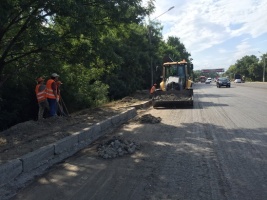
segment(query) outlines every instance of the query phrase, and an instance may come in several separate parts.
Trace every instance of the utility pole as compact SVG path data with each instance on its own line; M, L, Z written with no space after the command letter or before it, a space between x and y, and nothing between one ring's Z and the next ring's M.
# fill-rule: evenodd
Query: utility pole
M265 60L265 55L264 58L262 59L264 59L263 72L263 82L265 82L265 63L266 65Z
M175 7L173 6L168 9L168 10L156 17L151 20L150 21L150 16L149 19L149 25L148 27L149 31L148 29L149 33L149 37L150 51L151 53L150 60L151 76L151 85L152 87L154 83L153 70L153 64L152 60L153 62L152 55L152 49L151 34L151 29L150 22L156 19L164 14L169 11L173 9Z
M265 55L263 54L259 51L258 52L262 54L263 64L263 82L265 82L265 63L266 65L265 60Z
M189 63L191 71L191 79L193 82L194 78L193 69L191 67L191 63L192 65L193 58L190 58L189 61Z

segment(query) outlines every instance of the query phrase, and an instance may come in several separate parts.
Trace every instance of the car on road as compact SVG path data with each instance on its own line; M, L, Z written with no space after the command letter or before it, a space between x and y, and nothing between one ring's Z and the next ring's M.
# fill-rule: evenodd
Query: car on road
M240 79L235 79L234 82L237 83L242 83L242 80Z
M206 84L210 84L212 81L212 79L211 78L207 78L205 82Z
M229 79L226 77L221 77L220 79L219 77L216 83L217 87L219 88L223 86L225 87L229 87L230 88L231 87L231 83Z

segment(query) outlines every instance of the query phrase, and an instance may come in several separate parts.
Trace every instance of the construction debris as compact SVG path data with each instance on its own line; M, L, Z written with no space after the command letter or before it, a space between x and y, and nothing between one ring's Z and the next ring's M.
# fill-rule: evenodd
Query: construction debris
M132 97L126 96L128 97L124 97L122 100L121 98L121 102L135 102L136 100Z
M160 123L162 119L159 117L155 117L150 114L146 114L142 116L139 118L140 123L152 123L150 124Z
M104 143L99 145L97 149L98 153L99 156L105 159L109 159L124 156L122 155L132 154L137 150L141 149L140 148L140 145L135 142L127 140L124 140L120 137L114 137L111 139Z

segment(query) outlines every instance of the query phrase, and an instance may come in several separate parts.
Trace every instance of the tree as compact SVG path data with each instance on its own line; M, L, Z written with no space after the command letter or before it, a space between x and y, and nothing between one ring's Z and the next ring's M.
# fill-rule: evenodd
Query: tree
M1 13L0 36L0 88L8 78L16 75L20 75L24 68L29 69L33 66L39 66L43 63L44 59L49 57L50 63L58 63L58 60L65 60L65 62L77 63L84 59L88 59L88 56L78 54L83 50L92 48L99 40L101 35L110 27L115 27L123 23L139 23L145 14L150 12L142 7L140 0L131 1L127 0L107 1L103 0L99 1L85 0L81 1L77 0L49 0L45 1L41 0L20 0L22 1L2 0L0 9ZM84 38L91 41L77 46L75 42L84 40Z
M260 67L258 63L259 62L258 58L254 55L250 55L252 56L245 56L239 60L238 59L235 65L236 67L236 73L241 74L241 75L247 77L245 78L249 78L253 81L259 80L260 76L259 74Z
M115 53L114 58L116 55L117 59L113 61L113 64L116 65L110 72L105 74L102 80L110 86L109 94L111 99L121 98L122 97L130 94L138 89L140 89L148 87L150 82L149 59L150 54L149 47L149 41L147 37L147 30L145 26L141 26L136 24L128 24L130 25L120 27L109 31L113 34L108 34L105 38L105 44L109 43L109 47L113 49Z
M49 0L45 1L41 0L22 0L18 1L8 0L2 0L0 6L0 107L0 119L2 119L0 125L1 128L11 125L15 123L34 118L35 108L37 106L34 91L35 83L34 81L37 76L46 76L54 72L60 73L64 82L62 94L65 95L67 103L71 101L72 110L99 104L106 100L109 86L104 83L102 79L105 73L108 73L120 65L120 59L113 50L108 45L104 39L110 30L128 24L138 24L142 22L144 16L152 11L143 7L140 0L118 0L112 1L100 0L96 1L90 0ZM64 85L68 85L68 90L64 90Z
M234 74L240 74L246 78L246 80L255 81L262 81L262 74L263 70L262 68L263 64L259 62L259 60L255 55L251 55L249 56L247 55L241 58L242 59L237 60L235 64L230 66L228 69L225 74L232 78L234 78Z
M234 79L234 75L239 73L238 72L238 71L235 65L231 65L228 69L224 74L224 76L228 76L230 79Z
M186 49L184 44L179 40L181 39L173 36L169 36L166 43L166 46L164 46L164 55L166 55L173 59L175 61L182 61L184 58L188 63L192 63L191 62L189 59L189 58L191 55L192 54L188 53ZM192 70L189 70L188 74L192 74Z

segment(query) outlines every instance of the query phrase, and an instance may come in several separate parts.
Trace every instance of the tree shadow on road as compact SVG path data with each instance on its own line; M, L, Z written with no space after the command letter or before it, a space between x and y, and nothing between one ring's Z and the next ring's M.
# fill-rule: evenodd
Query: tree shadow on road
M267 154L267 128L256 129L228 128L209 123L183 123L177 126L166 124L141 124L135 121L124 124L114 132L106 135L75 155L52 169L45 175L36 180L25 192L38 191L31 194L32 199L51 199L55 197L59 199L182 199L263 199L267 196L266 186L267 170L266 160ZM105 160L97 156L97 144L114 136L120 136L140 143L141 149L133 154L118 158ZM27 197L20 194L21 199Z

